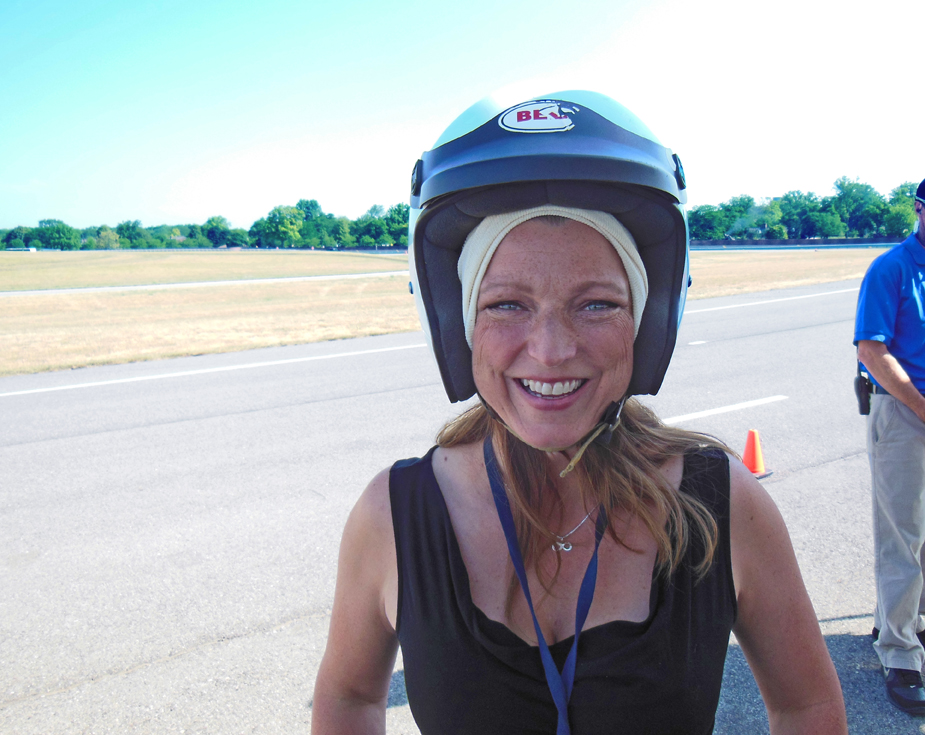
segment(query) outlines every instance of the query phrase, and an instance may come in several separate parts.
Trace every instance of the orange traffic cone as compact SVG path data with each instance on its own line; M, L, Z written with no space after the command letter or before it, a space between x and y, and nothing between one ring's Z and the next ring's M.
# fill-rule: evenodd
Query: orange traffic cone
M745 450L743 456L743 462L748 469L759 479L765 478L773 473L766 471L761 448L759 434L757 430L749 430L747 438Z

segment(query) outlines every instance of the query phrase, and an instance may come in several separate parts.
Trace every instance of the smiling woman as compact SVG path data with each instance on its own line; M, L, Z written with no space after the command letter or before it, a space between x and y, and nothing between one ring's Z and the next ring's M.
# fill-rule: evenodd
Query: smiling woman
M456 121L414 168L409 253L418 310L451 402L477 395L481 402L445 426L424 458L399 461L373 479L352 512L344 533L327 649L316 682L312 727L315 733L382 732L393 658L401 645L409 705L423 735L538 733L712 733L730 632L734 630L765 698L772 732L846 733L841 691L779 513L756 479L720 442L664 424L633 397L658 392L672 353L688 284L686 185L679 158L658 143L644 124L614 101L592 93L571 91L523 102L503 111L477 105Z
M493 256L478 290L477 316L473 336L473 374L483 400L505 416L508 429L524 442L547 451L562 451L576 443L591 430L614 397L624 394L631 374L634 311L627 272L613 246L601 233L578 221L546 215L515 226L503 239Z

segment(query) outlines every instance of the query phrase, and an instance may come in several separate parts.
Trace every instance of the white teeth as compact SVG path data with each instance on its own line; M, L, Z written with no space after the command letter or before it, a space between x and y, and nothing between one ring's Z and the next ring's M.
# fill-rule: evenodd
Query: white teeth
M562 382L557 382L553 384L527 379L521 379L522 385L532 392L545 396L561 396L575 391L582 385L582 380L574 380Z

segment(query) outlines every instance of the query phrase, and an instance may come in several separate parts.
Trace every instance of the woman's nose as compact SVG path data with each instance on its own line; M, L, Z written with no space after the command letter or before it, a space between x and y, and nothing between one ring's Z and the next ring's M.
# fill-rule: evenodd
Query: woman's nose
M554 314L539 314L533 321L528 340L528 352L532 358L547 366L557 366L574 357L577 351L577 336L572 325L562 315Z

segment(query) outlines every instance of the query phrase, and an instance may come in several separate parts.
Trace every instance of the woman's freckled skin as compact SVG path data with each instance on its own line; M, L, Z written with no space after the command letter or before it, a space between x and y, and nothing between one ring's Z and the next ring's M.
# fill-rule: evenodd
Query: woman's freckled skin
M473 371L480 394L517 436L536 448L555 451L577 444L597 423L608 406L624 394L632 373L634 329L630 288L623 264L612 245L596 230L573 220L553 224L535 218L514 228L497 248L480 287L473 343ZM523 381L536 381L535 385L562 383L559 395L541 395L525 386Z

